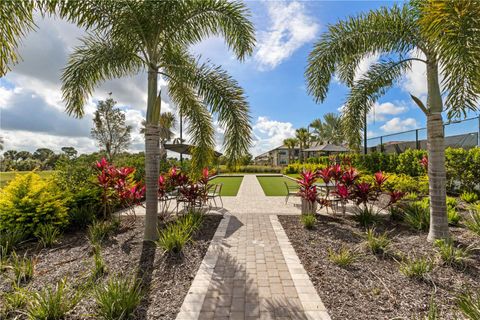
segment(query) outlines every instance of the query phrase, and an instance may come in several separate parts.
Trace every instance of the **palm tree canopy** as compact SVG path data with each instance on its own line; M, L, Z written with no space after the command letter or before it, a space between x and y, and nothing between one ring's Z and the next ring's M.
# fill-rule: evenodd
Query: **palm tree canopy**
M171 130L175 129L176 125L176 121L175 116L172 112L162 112L159 117L159 123L158 121L159 129L160 139L162 142L166 142L171 140L174 136L174 132ZM142 120L142 127L140 130L140 134L145 134L146 120Z
M298 143L297 139L295 138L288 138L283 140L283 144L289 149L294 149Z
M308 83L308 90L319 103L326 98L331 80L335 73L340 80L351 88L346 101L342 117L344 129L352 145L359 145L360 133L364 125L364 118L359 116L370 110L376 100L398 81L411 66L412 60L420 61L434 66L439 65L446 76L443 83L447 97L445 105L450 117L463 115L468 110L477 110L476 101L478 97L478 71L465 72L467 68L473 69L474 63L478 57L478 45L473 45L468 41L470 33L474 33L477 40L479 31L478 20L465 13L456 16L457 22L451 25L453 32L449 33L449 40L438 42L436 37L431 35L440 32L445 32L441 27L429 29L422 26L422 22L438 15L431 7L439 1L415 1L408 4L375 10L349 18L328 27L328 31L322 35L309 56L307 69L305 73ZM378 53L381 58L358 80L354 82L355 74L361 59ZM452 51L468 52L477 51L462 63L453 62L457 55ZM462 7L463 1L450 0L445 7L452 8ZM411 52L422 52L425 58L413 56ZM428 112L442 112L444 108L440 105L441 110L424 110ZM475 1L464 0L467 3Z
M343 135L341 123L341 117L334 113L326 113L323 117L323 121L320 119L316 119L309 125L313 130L313 138L317 141L321 143L328 143L339 144L343 143Z
M242 59L252 52L254 44L254 32L252 24L248 19L249 14L245 5L237 1L230 2L225 0L149 1L111 1L109 10L103 14L101 22L96 26L95 31L86 36L72 54L62 76L63 84L62 89L67 112L79 117L83 115L85 102L98 84L108 79L123 77L146 71L150 74L158 74L168 82L168 94L181 113L190 123L189 132L193 145L197 146L193 156L199 167L210 159L215 145L212 113L217 115L218 123L225 128L224 150L227 157L232 161L236 161L247 151L251 141L251 131L249 109L243 90L225 71L209 62L202 63L188 52L188 47L211 35L221 35L238 58ZM153 107L147 109L147 123L158 123L160 112L160 97Z
M311 135L306 128L300 128L296 130L296 139L300 145L301 148L308 147L311 139Z

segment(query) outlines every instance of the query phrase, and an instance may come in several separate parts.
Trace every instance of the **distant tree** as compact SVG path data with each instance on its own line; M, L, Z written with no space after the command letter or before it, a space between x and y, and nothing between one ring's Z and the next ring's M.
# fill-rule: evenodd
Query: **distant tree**
M296 130L296 138L298 142L300 150L300 162L303 163L304 161L304 157L303 150L309 147L310 145L311 139L311 135L306 128L300 128Z
M19 151L16 155L16 159L24 161L28 159L32 159L33 157L32 153L31 153L28 151Z
M312 138L320 143L325 144L325 143L340 144L344 143L346 139L344 137L341 118L338 114L332 113L327 113L323 115L323 119L316 119L309 125L313 130Z
M0 136L0 151L4 149L4 138Z
M127 148L130 143L130 134L132 127L125 124L125 114L119 109L114 107L116 103L112 98L108 98L107 100L98 102L93 121L94 122L94 126L91 131L92 137L96 139L99 145L105 152L109 161L113 161L116 155Z
M56 154L50 149L46 148L38 148L33 154L33 158L42 161L46 161L50 158Z
M18 160L18 151L14 150L6 150L3 155L5 159L6 159L10 160L14 162Z
M289 163L291 163L294 158L294 156L293 152L295 148L298 144L298 140L295 138L286 138L288 139L284 139L283 143L288 149L288 153Z
M248 153L247 153L241 157L240 160L240 165L244 165L244 166L252 164L251 163L253 158L252 154Z
M68 158L71 159L75 158L77 156L78 152L74 147L62 147L61 149Z

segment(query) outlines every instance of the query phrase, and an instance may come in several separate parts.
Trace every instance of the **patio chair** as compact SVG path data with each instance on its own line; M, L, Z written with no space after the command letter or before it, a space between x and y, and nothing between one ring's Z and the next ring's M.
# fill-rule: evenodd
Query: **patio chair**
M287 193L285 200L285 204L287 204L290 196L297 196L299 189L297 186L293 186L288 184L284 181L284 183Z
M207 198L209 203L212 199L213 201L216 208L217 206L216 199L218 198L220 201L222 209L223 207L223 201L221 196L221 192L223 184L224 183L218 183L220 184L215 184L214 188L210 188L207 194Z

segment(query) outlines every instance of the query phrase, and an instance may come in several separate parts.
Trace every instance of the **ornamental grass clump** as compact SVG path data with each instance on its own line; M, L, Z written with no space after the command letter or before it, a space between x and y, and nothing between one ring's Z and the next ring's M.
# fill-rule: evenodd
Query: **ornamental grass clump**
M333 263L341 267L347 267L354 263L354 262L358 260L358 254L354 251L346 247L342 247L338 250L335 250L331 248L328 249L328 259Z
M117 276L111 278L104 284L97 286L94 290L94 298L97 305L97 316L102 319L109 320L128 319L132 319L135 311L141 300L142 296L141 286L139 281L132 277Z
M425 280L428 275L434 268L434 263L431 259L423 257L417 258L405 257L400 263L399 269L401 273L410 278L420 280Z
M470 217L465 220L465 224L469 230L470 230L479 236L480 236L480 205L475 205L474 207L473 205L469 212Z
M53 288L49 286L41 291L32 294L27 311L28 318L32 320L36 319L53 320L57 320L64 319L69 311L71 311L81 298L81 295L68 287L66 278L57 283Z
M87 236L90 242L93 246L100 244L108 239L108 237L114 233L118 230L120 226L120 222L119 218L114 218L110 220L100 221L96 221L91 225L88 228L87 232Z
M435 246L440 257L444 264L451 266L466 266L471 260L472 262L472 257L474 249L470 246L465 248L459 247L454 245L454 242L450 239L448 240L440 239L435 241Z
M107 269L101 253L101 246L97 244L93 246L93 258L94 262L91 276L94 281L100 278L106 273Z
M480 290L475 293L470 291L466 291L458 296L456 300L456 303L463 316L467 319L472 320L476 320L480 319Z
M310 230L314 228L316 221L316 216L313 214L305 214L300 216L303 225L305 228Z
M58 241L61 235L60 229L55 226L50 224L45 224L39 226L34 234L35 236L44 248L51 247Z
M412 228L416 230L424 231L428 230L430 223L430 212L428 204L423 201L416 201L412 202L409 202L402 205L402 209L404 212L404 221Z
M182 251L184 247L191 238L190 227L186 227L184 224L176 223L174 222L165 227L163 230L159 231L159 237L157 241L157 245L161 248L167 253L171 253L178 254Z
M28 291L15 285L13 287L13 291L3 293L1 296L4 302L3 313L7 319L11 315L15 319L12 313L17 312L23 309L26 305L29 299ZM2 312L0 312L0 319L2 319Z
M18 256L14 251L11 256L10 262L10 266L13 271L13 281L15 285L18 285L26 283L31 280L34 274L34 269L36 261L34 258L28 257L25 255L22 257Z
M387 232L381 233L383 234L376 233L375 229L367 229L366 234L366 242L367 246L372 253L375 254L385 254L388 250L391 242L388 236Z

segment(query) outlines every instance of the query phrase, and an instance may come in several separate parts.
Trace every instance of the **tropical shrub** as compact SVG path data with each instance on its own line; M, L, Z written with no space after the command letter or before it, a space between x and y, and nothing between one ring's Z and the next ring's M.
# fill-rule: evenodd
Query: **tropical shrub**
M307 229L313 229L315 225L316 219L316 218L315 214L305 214L300 216L303 226Z
M48 224L46 225L40 225L37 229L34 235L37 238L44 248L50 247L54 245L58 240L61 234L60 230L55 226L53 225Z
M465 202L469 204L472 204L478 201L478 196L476 193L472 192L465 191L460 195L460 199Z
M346 247L341 247L340 249L336 251L331 248L328 249L328 259L333 263L341 267L347 267L354 263L354 262L358 260L358 254L355 252Z
M101 221L96 221L91 225L88 228L87 232L87 236L91 244L95 246L102 243L103 241L107 240L110 235L117 231L120 225L120 221L117 217L116 219Z
M423 257L417 258L405 257L400 263L399 268L401 273L408 277L420 280L425 279L428 274L433 270L434 263L431 259Z
M385 232L381 234L376 233L375 229L367 229L366 234L366 242L367 246L372 253L375 254L385 254L387 251L390 245L390 240L388 236L387 232Z
M459 309L466 318L470 320L476 320L480 319L480 290L475 293L470 291L466 291L458 296L456 300L457 305Z
M231 172L238 173L275 173L277 174L282 173L282 167L278 166L272 166L252 165L238 166L234 168L229 168L224 165L222 165L218 167L218 173L233 173Z
M179 254L183 249L183 248L191 238L191 234L190 229L179 223L171 223L159 232L159 237L156 244L166 252L169 253Z
M46 179L42 179L38 174L32 173L24 175L17 175L15 179L10 182L7 187L0 190L0 231L22 230L27 235L33 235L40 226L50 224L63 229L67 224L67 210L66 203L68 200L65 195L52 180Z
M98 214L99 210L97 205L82 205L80 206L75 206L70 209L68 213L69 228L82 230L86 228L98 219Z
M415 177L425 174L425 169L422 165L422 160L428 153L424 150L406 149L403 153L398 154L398 164L396 172L402 174L402 173L410 176Z
M427 182L427 190L425 190L419 186L419 177L415 178L405 174L399 174L387 173L388 179L385 183L385 189L390 190L396 190L401 191L407 193L415 193L428 194L428 179Z
M435 245L438 253L443 262L448 265L453 266L453 265L460 266L465 266L468 262L472 260L472 254L473 248L469 247L464 248L455 246L452 240L439 239L435 241Z
M285 174L299 174L303 172L304 171L309 171L314 172L323 169L328 166L324 164L312 163L292 163L285 167L284 171L282 172Z
M69 288L68 289L66 278L56 284L55 287L48 287L39 292L34 293L31 298L27 312L29 319L40 319L57 320L64 319L68 312L77 304L80 299L80 295Z
M445 158L447 181L447 190L451 192L460 192L462 191L475 192L480 185L480 147L476 147L468 150L461 148L447 148L445 151Z
M102 319L108 320L125 319L132 319L134 312L141 300L142 296L140 282L136 281L134 278L122 276L116 276L109 279L106 283L95 288L94 296L97 306L97 315Z

